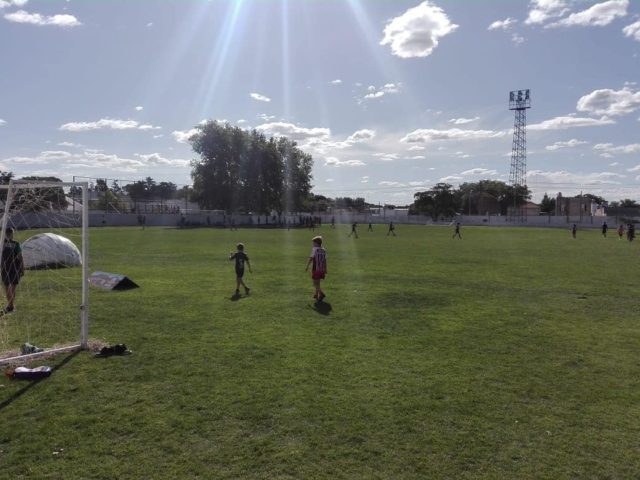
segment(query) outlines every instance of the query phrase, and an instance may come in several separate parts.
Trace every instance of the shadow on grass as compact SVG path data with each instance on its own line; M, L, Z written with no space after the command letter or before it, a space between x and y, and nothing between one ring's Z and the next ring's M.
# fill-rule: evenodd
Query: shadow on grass
M318 301L309 306L313 309L313 310L320 314L327 316L329 315L332 310L332 307L330 303L322 301Z
M236 302L242 299L247 298L248 298L248 295L244 295L244 296L239 293L234 293L230 298L231 301Z
M40 379L28 381L28 383L22 388L16 392L10 397L4 401L0 402L0 411L7 407L12 403L38 384L39 383L48 379L46 377ZM81 350L76 350L63 358L58 364L52 367L52 373L53 373L59 370L81 352ZM15 381L21 381L19 380L12 380Z

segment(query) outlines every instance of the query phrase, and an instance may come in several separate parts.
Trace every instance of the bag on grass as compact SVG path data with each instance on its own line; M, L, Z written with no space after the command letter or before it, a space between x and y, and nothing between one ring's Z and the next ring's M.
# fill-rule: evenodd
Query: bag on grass
M22 367L18 367L11 371L11 370L6 372L5 375L12 379L16 379L35 380L48 377L52 374L52 368L48 366L41 366L33 368Z

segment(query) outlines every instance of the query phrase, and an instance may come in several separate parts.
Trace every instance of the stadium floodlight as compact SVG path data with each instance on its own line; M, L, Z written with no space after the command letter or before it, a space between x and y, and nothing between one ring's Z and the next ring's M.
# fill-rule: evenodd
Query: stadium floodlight
M508 216L508 221L518 222L522 222L526 221L526 210L524 207L527 198L523 198L526 194L526 110L531 108L531 98L529 89L519 90L511 91L509 95L509 109L515 112L510 174L510 184L513 188L514 192L514 204Z
M88 348L88 338L89 292L88 288L89 252L88 224L89 220L88 186L87 182L58 182L12 181L8 184L0 186L0 201L3 205L0 238L0 245L4 245L8 227L14 230L13 239L22 244L26 270L17 287L15 311L0 314L0 364L25 362L36 356ZM74 262L66 261L65 249L72 253ZM44 352L35 352L24 345L44 348ZM29 249L31 239L34 245Z

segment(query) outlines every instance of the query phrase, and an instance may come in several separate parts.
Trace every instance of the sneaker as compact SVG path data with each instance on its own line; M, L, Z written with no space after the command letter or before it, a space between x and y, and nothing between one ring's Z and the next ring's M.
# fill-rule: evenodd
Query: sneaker
M240 291L238 289L235 291L235 295L238 296L240 295Z
M14 312L15 310L15 308L13 307L6 307L4 308L3 308L0 314L1 315L9 314Z
M249 287L245 287L245 291L246 295L250 295L250 293L251 289Z
M324 293L320 293L319 297L318 295L318 300L319 302L323 301L323 299L327 296Z

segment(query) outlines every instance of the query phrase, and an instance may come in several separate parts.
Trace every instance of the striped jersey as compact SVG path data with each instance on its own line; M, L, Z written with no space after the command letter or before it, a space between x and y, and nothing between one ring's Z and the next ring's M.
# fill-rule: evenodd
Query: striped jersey
M321 247L313 247L310 256L313 261L312 271L314 272L327 273L326 251Z

